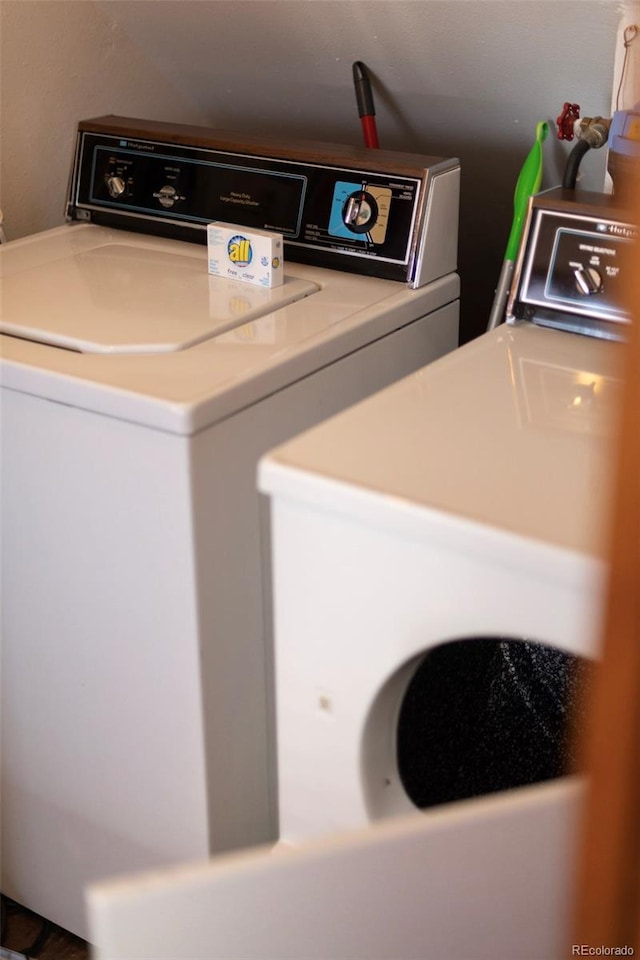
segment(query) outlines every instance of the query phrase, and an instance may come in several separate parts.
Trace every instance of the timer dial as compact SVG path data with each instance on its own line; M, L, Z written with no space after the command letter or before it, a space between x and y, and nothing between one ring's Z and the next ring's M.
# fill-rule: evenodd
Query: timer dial
M351 232L358 234L363 234L368 232L375 226L378 215L378 204L371 193L363 189L350 194L344 205L342 215L344 223Z

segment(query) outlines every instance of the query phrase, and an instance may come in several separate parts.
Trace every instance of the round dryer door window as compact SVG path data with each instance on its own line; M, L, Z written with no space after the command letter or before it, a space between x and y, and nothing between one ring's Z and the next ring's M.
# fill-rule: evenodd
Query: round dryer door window
M402 701L397 728L397 758L399 775L408 797L417 807L422 808L556 778L578 769L574 748L576 727L581 721L582 690L593 664L540 643L500 638L476 638L449 642L433 649L424 657L411 678Z

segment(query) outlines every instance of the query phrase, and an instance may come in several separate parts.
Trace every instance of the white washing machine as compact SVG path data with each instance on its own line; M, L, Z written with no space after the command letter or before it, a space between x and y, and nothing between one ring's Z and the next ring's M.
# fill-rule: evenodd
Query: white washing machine
M270 453L260 465L260 488L271 496L273 559L280 837L286 843L365 824L391 815L551 778L571 769L561 740L572 698L597 651L602 601L613 417L617 403L620 344L521 324L498 328Z
M3 624L2 703L2 892L70 930L87 936L81 892L88 880L269 840L275 835L270 713L270 657L263 613L259 499L255 487L256 461L267 449L457 346L459 284L455 264L459 167L456 162L334 147L323 160L319 146L288 145L286 159L273 143L224 138L203 130L109 118L81 123L68 207L73 223L2 247L2 564ZM229 210L246 226L280 227L285 237L285 282L270 290L208 276L206 248L183 241Z

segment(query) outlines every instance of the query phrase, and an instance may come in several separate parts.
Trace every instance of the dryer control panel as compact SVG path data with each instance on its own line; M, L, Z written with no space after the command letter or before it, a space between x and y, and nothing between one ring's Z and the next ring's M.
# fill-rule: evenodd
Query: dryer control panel
M286 257L305 262L406 281L418 286L456 270L459 175L458 160L316 143L279 144L273 141L199 128L106 116L80 123L66 217L206 243L206 224L217 221L283 233Z
M525 319L539 324L611 339L622 339L629 318L625 308L623 287L629 266L629 250L638 233L626 211L616 206L612 197L598 194L581 194L555 189L535 196L532 200L507 312L507 322Z

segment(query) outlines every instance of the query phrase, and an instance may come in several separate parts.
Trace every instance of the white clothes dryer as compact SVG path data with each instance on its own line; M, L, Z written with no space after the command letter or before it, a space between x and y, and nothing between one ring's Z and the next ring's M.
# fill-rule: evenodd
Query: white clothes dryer
M389 153L336 148L333 157L308 163L309 148L290 146L287 160L262 141L219 140L208 131L110 119L82 124L69 204L70 216L85 220L2 246L2 592L3 596L2 731L2 892L66 928L87 936L81 890L90 880L268 840L275 836L270 711L270 658L263 608L259 501L255 486L256 461L267 449L457 346L459 280L455 272L458 164L424 159L422 174L410 175L411 161ZM285 283L270 290L208 276L206 247L182 241L230 209L249 226L280 226L285 232ZM350 179L356 193L374 182L384 217L373 237L337 224L338 203ZM322 234L321 209L334 225Z
M280 832L283 843L298 843L312 836L361 826L387 816L556 777L573 768L563 738L572 699L597 652L602 600L613 416L617 403L620 344L524 324L500 327L271 452L260 464L260 488L271 496Z

